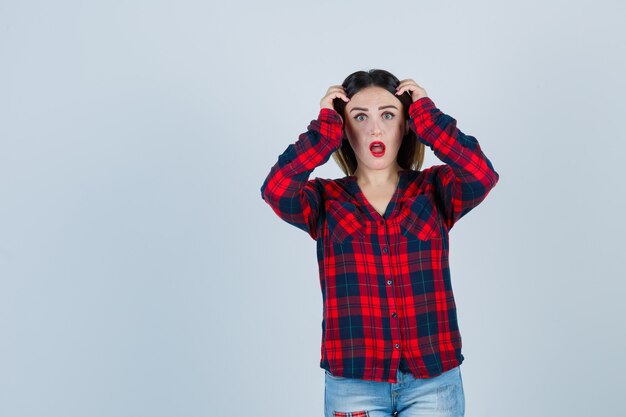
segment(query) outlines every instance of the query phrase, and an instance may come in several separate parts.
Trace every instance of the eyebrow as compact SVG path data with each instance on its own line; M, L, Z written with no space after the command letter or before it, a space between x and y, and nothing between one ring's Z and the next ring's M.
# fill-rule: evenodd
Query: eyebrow
M397 110L398 110L396 106L392 105L388 105L386 106L382 106L377 109L381 110L387 108L393 108ZM365 111L367 112L369 110L366 108L356 107L352 109L351 108L350 112L358 110Z

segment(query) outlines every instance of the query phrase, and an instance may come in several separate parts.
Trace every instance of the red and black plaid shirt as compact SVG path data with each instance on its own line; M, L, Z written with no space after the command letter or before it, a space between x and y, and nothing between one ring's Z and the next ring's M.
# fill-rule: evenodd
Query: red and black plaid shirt
M401 170L398 186L383 215L379 214L366 199L353 175L338 179L308 179L313 170L326 162L341 143L343 121L335 110L323 108L304 133L281 154L261 187L261 196L283 220L307 232L317 243L317 255L323 303L322 337L320 366L337 376L396 383L396 374L402 356L417 379L434 377L461 364L464 360L448 261L448 233L455 223L483 200L498 181L499 176L473 136L462 133L456 126L456 120L440 111L429 97L422 97L409 107L410 127L444 164L430 167L421 171Z

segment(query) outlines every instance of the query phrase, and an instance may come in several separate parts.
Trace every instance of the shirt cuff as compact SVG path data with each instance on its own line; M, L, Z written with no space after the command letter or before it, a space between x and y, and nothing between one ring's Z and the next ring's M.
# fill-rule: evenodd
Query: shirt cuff
M420 115L429 112L429 111L437 108L434 103L430 97L426 96L419 99L412 103L409 108L409 114L411 118L415 119Z
M322 122L335 123L343 124L343 120L337 111L333 109L327 108L322 108L319 113L318 120Z

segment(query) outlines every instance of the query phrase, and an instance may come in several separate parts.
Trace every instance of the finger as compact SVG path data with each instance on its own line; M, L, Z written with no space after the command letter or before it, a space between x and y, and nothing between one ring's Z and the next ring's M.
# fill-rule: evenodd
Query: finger
M406 86L401 88L396 91L396 95L400 95L404 93L405 92L409 92L409 93L414 90L413 89L412 86Z
M345 90L345 88L343 86L339 85L334 85L336 86L332 86L327 90L328 92L335 91L340 91L344 92Z
M416 83L412 80L405 80L397 86L397 89L404 88L410 86L418 87L417 83Z
M408 85L405 82L404 84L400 84L396 87L396 91L398 92L402 90L407 88Z
M337 97L342 99L347 102L347 101L351 100L347 97L348 96L342 93L337 93L333 95L335 96L333 97Z
M335 98L339 98L346 102L350 100L345 94L338 92L330 92L321 100L331 104L332 102Z
M327 95L334 95L334 97L336 97L343 96L341 97L349 100L349 98L348 98L345 90L343 87L339 86L341 88L337 88L329 89L329 93L328 91Z
M345 90L341 89L332 89L334 90L329 90L329 93L334 94L342 94L346 95L348 93Z

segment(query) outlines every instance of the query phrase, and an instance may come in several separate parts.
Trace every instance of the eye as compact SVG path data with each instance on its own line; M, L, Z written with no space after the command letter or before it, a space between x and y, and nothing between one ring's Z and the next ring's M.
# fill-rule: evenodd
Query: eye
M387 112L383 114L383 118L387 119L385 120L390 120L394 118L396 116L393 113ZM386 117L386 116L390 116L391 117Z
M365 114L361 113L359 114L358 114L353 118L358 121L362 121L365 119L360 119L361 116L364 116L365 118Z

